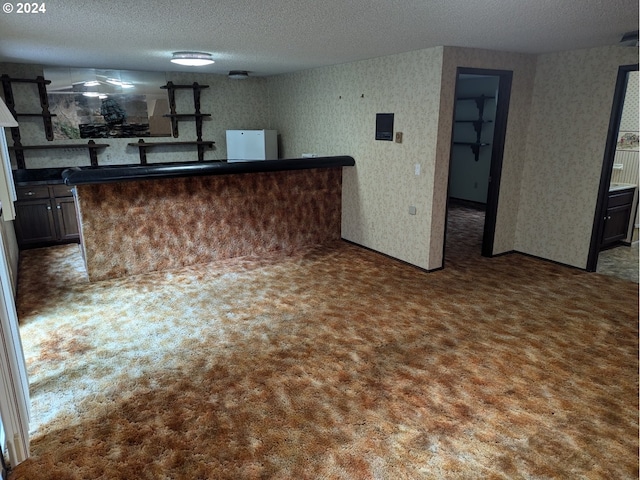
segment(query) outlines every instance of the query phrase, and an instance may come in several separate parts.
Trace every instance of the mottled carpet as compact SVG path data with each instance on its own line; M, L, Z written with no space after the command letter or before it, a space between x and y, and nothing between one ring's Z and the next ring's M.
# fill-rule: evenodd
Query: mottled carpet
M264 479L595 478L638 479L638 284L572 269L516 254L487 259L450 243L477 245L477 236L462 228L459 238L449 229L446 269L431 274L342 241L289 255L240 259L88 284L77 245L25 251L20 262L19 313L33 401L32 458L14 468L11 479Z
M597 267L597 272L601 274L625 279L639 283L640 273L640 268L639 243L636 242L631 245L623 245L599 252Z

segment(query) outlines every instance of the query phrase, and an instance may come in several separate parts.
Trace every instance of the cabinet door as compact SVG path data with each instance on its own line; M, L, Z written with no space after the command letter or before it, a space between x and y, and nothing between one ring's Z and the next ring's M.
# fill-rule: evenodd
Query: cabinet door
M59 238L60 241L74 241L79 239L79 232L75 206L75 202L73 197L67 197L65 198L58 198L54 199Z
M16 212L15 227L17 239L20 246L26 246L43 243L56 242L56 233L51 203L49 199L40 199L42 200L19 201L15 203Z
M631 204L623 205L607 209L603 235L601 245L603 246L607 246L624 239L627 235L627 231L631 212Z

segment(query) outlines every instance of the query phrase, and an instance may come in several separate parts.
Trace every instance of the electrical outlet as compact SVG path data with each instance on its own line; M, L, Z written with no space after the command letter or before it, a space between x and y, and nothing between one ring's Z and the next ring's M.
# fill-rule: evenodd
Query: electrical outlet
M395 137L395 142L398 143L402 143L403 139L403 133L401 132L396 132Z
M409 214L412 215L416 215L416 207L414 206L409 206Z

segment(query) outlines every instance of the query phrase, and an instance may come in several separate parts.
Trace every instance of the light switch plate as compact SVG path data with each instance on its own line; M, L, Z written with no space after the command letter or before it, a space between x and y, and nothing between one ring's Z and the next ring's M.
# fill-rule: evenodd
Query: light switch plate
M414 206L409 206L409 214L412 215L416 215L416 207Z

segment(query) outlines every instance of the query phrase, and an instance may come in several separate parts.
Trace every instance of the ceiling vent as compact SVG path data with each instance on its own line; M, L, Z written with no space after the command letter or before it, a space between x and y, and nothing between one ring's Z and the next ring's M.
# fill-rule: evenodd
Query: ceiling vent
M229 72L228 77L228 78L236 80L239 80L248 78L248 72L246 71L234 70Z
M620 45L627 46L637 47L638 45L639 32L637 29L636 31L628 32L623 35L620 41Z

